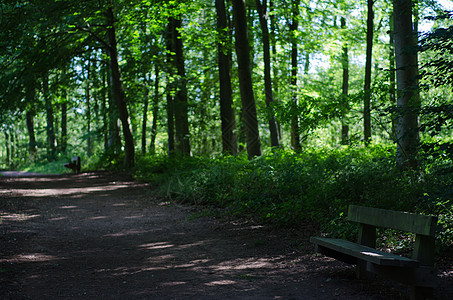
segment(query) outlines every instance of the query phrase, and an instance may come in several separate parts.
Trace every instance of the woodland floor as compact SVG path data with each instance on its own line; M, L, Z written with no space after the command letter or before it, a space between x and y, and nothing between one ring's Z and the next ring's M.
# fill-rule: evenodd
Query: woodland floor
M387 280L363 281L355 279L353 267L315 254L308 240L311 233L310 226L306 228L278 230L236 219L200 217L196 208L166 202L156 197L151 186L137 182L123 174L102 172L45 176L9 173L0 178L0 299L406 299L407 287ZM441 259L439 269L439 285L435 293L437 299L453 299L453 277L450 260Z

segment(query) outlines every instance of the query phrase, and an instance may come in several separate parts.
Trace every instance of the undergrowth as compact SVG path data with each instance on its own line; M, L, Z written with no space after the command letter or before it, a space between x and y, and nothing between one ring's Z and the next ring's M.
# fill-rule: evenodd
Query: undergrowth
M298 226L308 221L316 223L320 226L320 230L327 235L350 239L356 235L356 227L345 220L348 205L353 204L420 213L438 215L440 228L437 238L441 247L451 246L453 239L453 210L451 206L453 193L452 162L424 161L421 170L402 173L396 168L394 154L390 147L376 146L365 148L317 149L307 150L300 154L296 154L291 151L275 150L249 161L245 156L209 158L198 157L171 159L167 157L139 157L135 175L142 180L157 183L160 195L178 201L211 208L222 209L226 212L258 219L262 222L268 222L280 226Z

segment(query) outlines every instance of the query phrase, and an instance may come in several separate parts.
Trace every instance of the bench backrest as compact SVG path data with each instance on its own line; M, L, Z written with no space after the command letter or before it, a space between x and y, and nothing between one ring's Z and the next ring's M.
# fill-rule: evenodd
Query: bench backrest
M415 214L411 213L395 211L353 205L349 205L348 220L363 224L373 225L372 226L389 228L411 232L427 236L434 236L437 223L437 217L433 216Z

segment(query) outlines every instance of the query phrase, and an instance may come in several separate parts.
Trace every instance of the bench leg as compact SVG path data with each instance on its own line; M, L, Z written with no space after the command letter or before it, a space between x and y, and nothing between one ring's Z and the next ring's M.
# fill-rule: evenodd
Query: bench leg
M357 260L356 271L356 276L358 279L365 280L373 279L375 276L375 275L367 270L367 262L359 259Z
M433 288L427 287L414 286L410 286L410 299L413 300L421 300L432 299L433 297Z

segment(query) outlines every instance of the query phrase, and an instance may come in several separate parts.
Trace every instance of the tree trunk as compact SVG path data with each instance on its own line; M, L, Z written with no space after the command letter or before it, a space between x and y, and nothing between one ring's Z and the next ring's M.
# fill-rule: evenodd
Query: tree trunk
M112 74L112 85L115 99L117 104L119 115L121 121L124 141L125 143L125 149L124 168L130 168L134 166L135 158L134 140L129 125L129 118L124 89L121 77L121 74L118 62L118 57L116 36L115 29L113 8L111 4L106 13L107 19L109 47L107 47L110 60L110 66Z
M393 11L389 15L390 20L389 43L389 67L390 71L389 76L389 100L392 106L396 104L396 92L395 59L394 35L394 30ZM392 113L391 116L391 139L396 143L397 140L396 135L396 125L397 121L396 114Z
M54 123L54 113L50 94L49 89L49 82L48 73L46 72L43 77L43 93L45 101L46 113L46 121L47 143L47 157L48 161L53 161L56 157L56 141Z
M87 154L89 158L92 154L92 147L91 128L91 123L92 119L91 114L91 96L90 87L91 89L90 82L91 77L90 70L90 62L88 62L88 66L86 71L87 73L85 87L86 112L87 130L86 134L87 136Z
M276 35L276 24L274 12L274 5L272 0L269 2L270 26L270 40L272 52L272 61L273 67L272 65L273 77L273 89L278 96L278 94L279 83L278 78L279 73L278 66L277 46ZM282 136L283 136L282 127L279 121L277 119L277 125L278 131L279 141L281 144Z
M243 117L246 130L247 142L247 151L249 159L261 155L261 146L259 134L256 107L253 89L251 71L250 52L245 4L244 0L233 0L233 15L235 26L235 40L238 65L238 71Z
M155 152L155 144L157 132L157 124L159 108L159 97L160 99L159 92L159 67L156 63L155 68L155 75L154 90L153 107L153 111L152 116L153 120L152 124L151 133L150 152L154 154Z
M264 70L265 90L266 104L268 111L268 117L271 145L273 147L280 147L280 140L279 136L277 123L272 104L273 100L274 102L273 95L271 73L270 40L268 26L267 0L263 0L263 4L261 4L261 0L256 0L256 3L259 17L262 34L262 38L264 59Z
M141 145L141 151L144 156L146 153L146 144L147 124L148 115L149 95L149 91L148 87L145 87L144 104L143 109L142 126Z
M174 114L174 104L175 84L173 79L174 75L174 67L175 63L173 54L175 50L173 34L175 33L173 29L174 23L169 21L167 26L166 39L167 61L167 85L166 89L167 105L167 124L168 146L168 154L170 157L175 155L175 143Z
M413 29L412 18L412 1L408 0L393 0L394 16L394 32L395 52L396 70L397 92L397 150L396 159L398 166L402 169L413 168L417 168L418 164L417 158L419 143L418 112L420 105L420 99L418 91L418 65L416 40L416 33Z
M175 122L175 141L176 151L183 156L191 156L190 135L188 117L188 102L187 87L186 85L187 81L185 73L185 68L182 39L179 30L182 26L181 15L176 18L171 18L170 22L174 22L173 31L174 29L173 35L175 50L175 61L178 78L177 87L174 104Z
M342 106L343 104L345 111L349 106L348 102L349 82L349 65L348 46L346 41L344 41L343 49L342 54L342 62L343 76L342 89L343 101ZM347 112L342 114L341 121L341 145L349 145L349 127L345 120ZM341 21L341 26L342 30L346 30L346 19L342 16Z
M6 164L9 168L12 164L11 145L10 135L8 133L8 129L4 129L5 141L7 142L5 143L6 149Z
M36 91L35 82L33 78L33 81L29 83L26 87L26 101L29 107L26 112L26 121L29 140L28 148L29 154L29 159L33 162L36 158L37 153L37 149L36 138L34 128L34 121L35 111L34 104L36 101L35 97L36 95Z
M297 113L298 102L297 85L298 63L298 46L298 41L296 37L296 32L298 28L298 20L299 12L300 0L293 0L292 14L292 18L290 26L290 30L292 34L291 51L291 82L290 82L292 90L292 105L293 115L291 121L291 145L295 152L300 152L301 150L300 134L299 129L299 117Z
M101 105L103 124L104 147L104 151L107 152L109 148L109 124L108 120L107 101L107 88L108 90L107 81L107 67L105 63L101 63L101 77L102 75L101 84L102 84L101 91Z
M369 144L371 140L371 112L370 105L371 91L372 53L373 42L374 20L374 14L373 10L374 0L367 0L368 11L367 18L367 31L366 40L367 44L366 49L366 58L365 73L364 96L364 110L363 114L364 130L364 138L365 146Z
M120 128L119 130L120 124L118 114L117 102L114 96L113 85L113 80L112 75L111 68L107 68L106 73L108 80L107 79L108 101L109 105L108 109L109 115L108 122L109 120L108 129L108 152L117 155L121 152L122 142L120 136Z
M233 104L231 81L230 70L231 52L228 47L224 46L224 42L228 41L230 33L228 29L227 16L224 0L216 0L215 2L217 14L217 29L220 37L220 41L218 44L218 66L219 78L220 100L221 125L222 131L222 139L223 153L225 154L236 155L238 150L237 143L235 114Z

